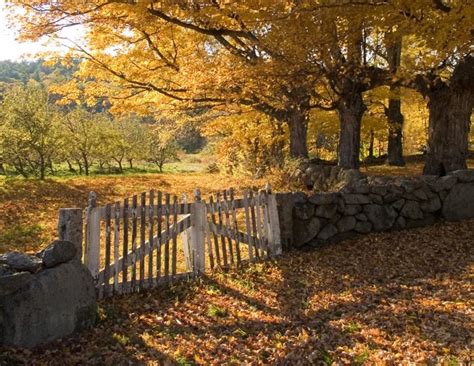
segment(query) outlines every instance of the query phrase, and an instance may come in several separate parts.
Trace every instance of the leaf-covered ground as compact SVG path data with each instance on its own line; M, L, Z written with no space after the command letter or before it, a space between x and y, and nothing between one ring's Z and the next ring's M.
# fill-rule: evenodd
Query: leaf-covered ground
M398 232L374 234L361 238L313 250L288 253L273 262L254 264L239 272L216 274L197 283L107 300L100 304L100 321L97 328L34 350L0 349L0 364L49 364L53 365L82 364L113 365L144 364L199 364L203 365L242 364L300 365L319 364L394 364L409 363L457 365L472 360L474 289L472 278L474 271L474 220L457 223L446 223L431 227Z
M13 250L26 251L36 251L47 245L57 237L57 217L59 208L72 207L86 208L89 191L97 192L98 204L112 203L116 200L121 200L134 194L153 189L177 195L180 199L184 193L191 199L194 188L200 188L204 197L213 192L232 187L241 189L253 187L260 189L264 187L264 180L256 180L240 177L225 177L217 174L197 173L167 173L163 174L140 174L121 176L114 175L106 176L74 177L62 179L49 179L45 181L18 179L0 179L0 237L0 253Z

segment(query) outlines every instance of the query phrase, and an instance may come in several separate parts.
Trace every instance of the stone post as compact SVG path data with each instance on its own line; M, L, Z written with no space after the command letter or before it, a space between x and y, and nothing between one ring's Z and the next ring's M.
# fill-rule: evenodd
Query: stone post
M64 240L72 242L76 248L76 255L74 259L82 262L82 258L83 232L83 216L82 209L78 208L63 208L59 210L58 227L58 236L60 240Z

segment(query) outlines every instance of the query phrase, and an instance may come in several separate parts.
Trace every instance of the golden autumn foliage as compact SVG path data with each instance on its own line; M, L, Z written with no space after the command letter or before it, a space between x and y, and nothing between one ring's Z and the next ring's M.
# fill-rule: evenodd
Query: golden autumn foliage
M472 20L474 11L468 0L372 1L273 1L267 0L234 2L222 1L113 1L97 0L78 3L71 0L52 1L38 0L33 1L11 0L10 6L12 17L21 26L21 39L37 39L44 35L70 45L70 52L62 58L65 64L80 56L83 60L76 75L77 80L72 80L54 89L64 95L64 103L81 100L91 105L106 95L111 104L111 111L118 114L132 111L143 115L154 114L169 117L178 111L205 110L227 112L233 108L248 108L263 115L256 119L278 123L288 130L287 138L288 152L295 157L306 157L308 149L314 151L315 135L307 136L307 126L327 125L326 121L314 120L318 109L337 109L339 115L328 130L339 131L338 156L342 165L357 167L359 150L364 154L367 149L365 140L361 146L349 120L356 119L355 130L362 128L362 140L373 137L382 142L387 135L385 124L375 106L363 106L368 96L362 96L381 86L395 83L424 90L434 77L448 82L456 65L472 46ZM395 71L389 69L387 51L398 38L403 42L401 62ZM406 139L421 146L425 137L421 129L408 127L404 133L414 133ZM73 40L63 40L61 30L75 26L83 36ZM240 127L230 117L226 123ZM409 146L405 151L415 151L419 148ZM411 104L403 110L417 110Z

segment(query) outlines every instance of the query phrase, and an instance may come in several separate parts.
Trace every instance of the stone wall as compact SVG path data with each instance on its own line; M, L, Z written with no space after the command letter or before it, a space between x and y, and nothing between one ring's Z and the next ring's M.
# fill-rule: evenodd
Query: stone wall
M277 194L283 248L298 247L333 242L371 232L394 230L430 225L441 219L454 220L474 218L474 170L454 171L445 177L428 176L412 177L359 177L351 172L337 174L350 176L338 191L318 193L308 195L302 192Z
M89 270L77 260L77 251L75 243L59 240L52 243L48 248L34 256L16 252L7 253L0 256L0 344L5 344L26 347L32 347L70 334L74 332L94 325L96 316L96 298L94 282Z

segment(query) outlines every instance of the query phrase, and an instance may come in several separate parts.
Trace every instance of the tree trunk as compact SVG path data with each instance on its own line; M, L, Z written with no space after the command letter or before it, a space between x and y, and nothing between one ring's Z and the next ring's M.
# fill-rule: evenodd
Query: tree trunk
M455 67L449 83L437 79L424 89L424 95L428 97L429 123L427 155L423 174L443 175L451 171L467 168L468 145L471 115L474 104L474 57L468 56Z
M444 175L448 172L467 168L466 160L468 151L468 143L470 124L470 119L473 105L472 94L468 93L445 86L440 90L430 93L428 102L429 116L428 146L426 160L423 173L430 175Z
M45 160L43 156L40 156L40 162L39 166L40 172L40 180L44 180L45 178L46 164Z
M388 149L387 164L394 166L404 166L405 162L403 156L403 151L402 138L404 118L403 114L401 112L400 89L399 87L391 88L391 93L398 95L389 99L389 105L385 111L388 121L389 128L388 139Z
M343 168L350 169L359 169L360 139L360 133L362 117L366 109L361 92L354 92L354 93L341 96L341 98L337 105L337 109L340 121L340 132L338 152L338 165Z
M395 166L404 166L405 162L403 156L403 151L402 138L404 118L401 112L400 87L391 86L390 91L389 106L384 110L387 117L389 129L388 134L388 149L387 164ZM398 32L392 35L393 39L389 43L387 49L388 61L390 70L394 75L400 66L401 61L402 43L402 37Z
M84 163L84 168L86 176L90 175L89 174L89 170L90 164L87 156L84 152L82 155Z
M308 123L309 115L309 111L295 110L287 114L287 122L289 127L290 147L290 156L293 158L308 158L307 135Z
M66 159L67 165L68 163L68 168L69 172L77 173L76 171L69 160L70 159Z
M370 136L368 156L370 158L374 158L374 144L375 134L373 128L370 132Z
M133 169L133 159L130 159L128 160L130 169Z

